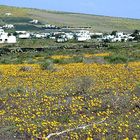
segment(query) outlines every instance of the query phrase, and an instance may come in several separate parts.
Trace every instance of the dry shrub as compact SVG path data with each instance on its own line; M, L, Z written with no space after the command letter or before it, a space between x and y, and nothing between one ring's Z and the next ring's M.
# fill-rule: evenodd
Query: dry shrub
M27 71L32 71L33 68L30 66L22 66L20 69L20 71L24 71L22 72Z

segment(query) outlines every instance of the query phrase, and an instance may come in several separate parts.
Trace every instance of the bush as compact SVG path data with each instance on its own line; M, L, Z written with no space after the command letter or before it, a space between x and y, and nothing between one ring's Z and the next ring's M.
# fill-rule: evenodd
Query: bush
M69 58L68 60L64 59L55 59L54 58L53 63L60 64L65 64L69 63Z
M94 81L91 77L87 76L80 76L82 77L77 77L71 80L68 84L64 86L64 90L65 90L67 94L69 94L70 97L74 95L74 96L79 95L86 96L91 95L91 91L92 91L91 87L94 83ZM69 97L68 100L71 100ZM73 87L72 89L70 88Z
M84 58L81 56L77 56L73 57L74 64L75 63L79 63L83 62Z
M24 71L22 72L27 71L31 71L32 69L32 67L30 66L22 66L20 69L20 71Z
M105 59L111 63L116 63L114 64L120 63L124 63L128 62L128 58L124 56L120 55L111 55L113 56L108 56L104 57Z
M49 59L47 60L43 63L41 64L41 68L44 70L54 70L54 65L52 60Z

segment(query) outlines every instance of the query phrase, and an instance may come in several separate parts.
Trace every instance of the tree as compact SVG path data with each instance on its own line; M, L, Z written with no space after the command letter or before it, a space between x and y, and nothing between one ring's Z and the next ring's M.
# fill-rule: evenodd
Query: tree
M117 36L116 35L117 31L112 31L111 35Z
M138 30L134 30L133 34L131 35L136 38L133 38L138 41L140 40L140 31Z
M140 31L138 30L134 30L133 35L138 35Z

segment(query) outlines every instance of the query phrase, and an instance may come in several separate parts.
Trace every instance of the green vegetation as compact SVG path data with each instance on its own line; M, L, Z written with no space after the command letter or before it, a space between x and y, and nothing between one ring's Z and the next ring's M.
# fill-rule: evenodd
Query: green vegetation
M108 56L104 58L109 61L111 63L126 63L128 61L127 57L120 55L115 55L111 56Z
M25 23L26 20L31 18L32 19L37 19L42 23L48 23L55 24L59 26L81 27L93 27L91 28L95 31L106 32L110 32L114 30L120 31L124 31L128 32L132 31L136 29L140 30L140 20L136 19L117 18L113 17L100 16L84 14L70 13L64 12L50 11L34 9L21 8L4 6L0 6L0 19L6 17L5 14L6 12L10 12L13 14L8 20L7 18L8 22L10 20L11 23L14 22L15 19L17 23L17 18L24 23ZM0 20L0 23L6 23L2 21L4 20ZM11 18L13 18L13 20L12 22Z
M0 63L3 64L18 64L27 63L32 64L36 63L41 64L42 62L44 63L49 60L50 61L51 59L51 63L58 64L78 63L80 62L89 63L123 63L135 61L139 61L140 59L140 43L129 43L131 44L125 43L113 43L105 44L109 47L102 47L96 48L95 46L99 44L97 44L93 45L89 44L84 45L88 48L84 48L81 44L76 43L72 48L71 44L59 44L59 46L58 47L56 42L55 46L47 46L43 48L41 48L41 46L45 46L46 40L39 40L34 42L34 40L28 41L24 40L23 43L21 40L20 44L24 46L24 42L26 46L30 45L32 46L36 45L40 48L32 47L34 48L23 48L23 50L17 47L10 46L6 46L2 49L1 50ZM99 53L109 53L112 55L101 57L103 56L99 56L87 58L83 55L86 54L97 54ZM53 55L68 55L71 57L67 58L52 58ZM7 51L8 48L11 52ZM5 49L5 52L3 52L4 50ZM45 66L46 68L46 63Z
M45 61L46 62L41 63L41 66L43 70L54 70L54 66L52 60L49 59Z

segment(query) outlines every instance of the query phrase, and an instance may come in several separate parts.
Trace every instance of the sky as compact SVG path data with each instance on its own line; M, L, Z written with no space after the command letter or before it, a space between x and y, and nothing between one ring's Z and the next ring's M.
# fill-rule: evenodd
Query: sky
M140 0L0 0L0 5L5 5L22 7L26 7L44 9L49 10L64 11L80 13L92 14L99 15L111 16L120 17L135 18L140 19Z

